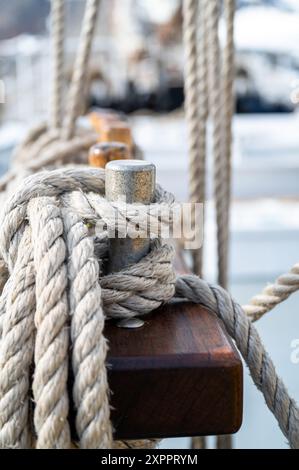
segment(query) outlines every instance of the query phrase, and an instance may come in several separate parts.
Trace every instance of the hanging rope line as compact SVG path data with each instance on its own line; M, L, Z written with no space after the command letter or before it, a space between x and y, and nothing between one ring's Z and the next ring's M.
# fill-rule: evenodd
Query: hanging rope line
M63 112L62 99L64 68L63 38L64 26L64 0L51 0L53 59L52 64L53 68L51 89L50 118L49 124L43 123L30 130L23 141L14 152L12 160L12 166L8 173L0 179L0 191L13 192L23 178L32 172L54 164L58 165L72 163L84 163L90 146L97 142L97 137L91 130L82 128L75 128L76 119L79 115L80 95L88 66L88 62L99 8L100 0L87 0L86 4L81 36L79 42L70 92L69 103L65 116L64 129L61 128L61 116Z
M184 0L183 5L183 16L184 20L183 31L185 54L186 58L185 63L185 110L188 129L189 141L190 191L190 202L197 203L203 203L205 199L205 123L203 117L204 110L201 105L204 104L205 99L202 99L202 93L199 94L198 84L203 83L199 79L204 72L202 65L203 56L198 62L198 53L197 20L201 5L197 0ZM202 249L194 251L193 256L194 272L201 276L202 270Z
M234 86L235 68L234 56L235 56L234 38L235 8L235 0L224 0L224 14L226 30L226 42L223 49L222 74L222 87L224 123L224 156L227 168L225 177L227 193L225 199L227 202L227 211L226 215L227 223L227 227L229 227L231 195L231 181L232 169L231 165L232 151L232 123L235 107L235 102L233 90Z
M76 59L75 61L73 75L71 83L67 109L66 112L66 116L63 128L63 137L66 141L73 137L75 130L75 122L80 113L80 106L82 90L84 89L84 82L86 78L86 72L91 50L92 42L96 25L99 7L100 5L100 0L87 0L81 35L79 42L79 47Z
M51 22L52 32L51 36L53 41L52 48L53 60L52 58L53 66L53 71L51 96L50 109L50 125L51 129L60 129L61 125L62 113L63 93L64 71L64 0L51 0Z
M282 275L272 284L266 286L262 292L262 293L252 298L248 305L242 307L249 317L255 322L261 318L279 304L289 298L289 296L299 290L299 263L296 263L288 273Z
M190 178L190 202L205 202L207 119L210 114L213 130L214 184L216 207L217 231L218 271L218 282L225 288L228 284L229 228L230 210L231 184L232 121L234 105L233 91L234 69L234 50L233 31L235 6L234 0L224 0L224 18L226 26L226 41L222 55L218 37L218 32L220 13L218 0L201 0L197 1L185 0L184 5L184 42L186 58L185 89L186 93L186 116L189 132ZM202 277L202 267L203 249L193 251L193 271ZM229 448L231 445L229 435L218 438L219 448ZM202 448L206 446L200 437L196 445L193 440L193 446Z
M218 221L218 263L219 283L224 287L228 288L228 279L229 267L228 263L229 257L229 242L230 238L229 234L230 220L231 196L231 180L232 170L231 166L232 154L232 123L234 111L234 97L233 93L234 77L234 28L235 0L224 0L223 9L226 34L225 43L222 50L221 77L223 125L223 139L222 143L223 153L222 157L226 168L225 174L221 176L221 180L218 184L224 188L225 195L224 200L227 208L222 208L218 218L221 222ZM217 441L217 449L231 449L233 445L232 437L228 435L224 436L218 436ZM217 184L217 176L214 183Z
M226 164L223 153L223 121L222 90L220 77L221 65L221 60L219 40L218 35L219 13L219 4L218 0L205 0L205 5L208 45L208 61L209 85L210 115L213 128L213 145L214 167L214 190L216 210L217 228L218 271L218 283L224 287L227 287L228 246L228 229L226 216L227 210L227 204L226 197L227 193L226 168Z
M204 0L186 0L184 3L184 23L183 27L184 37L184 44L186 59L185 82L185 108L189 137L190 201L194 203L199 202L204 203L206 198L206 173L206 141L208 110L208 96L206 43L205 6ZM192 267L193 272L199 276L203 275L203 254L204 244L201 249L192 251L193 266ZM204 437L197 437L192 439L192 447L195 449L202 449L206 448L206 441Z

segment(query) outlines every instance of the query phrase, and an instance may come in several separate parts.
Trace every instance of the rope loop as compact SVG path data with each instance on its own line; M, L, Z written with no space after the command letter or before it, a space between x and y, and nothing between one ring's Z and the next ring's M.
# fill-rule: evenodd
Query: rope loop
M78 438L80 448L110 448L114 446L110 421L109 392L106 367L107 343L103 333L106 318L126 318L148 314L176 296L205 306L215 312L223 322L229 334L235 341L250 371L255 384L264 395L267 405L276 417L283 432L293 448L299 448L299 416L298 407L288 394L260 340L258 333L242 309L223 288L210 285L196 276L183 276L176 279L172 265L174 249L157 236L152 239L150 253L137 263L115 273L105 274L105 261L108 256L110 219L107 215L107 202L104 197L105 170L75 168L42 172L28 177L19 189L5 204L0 219L0 268L4 286L0 300L0 448L70 448ZM174 197L157 186L155 207L149 211L150 217L158 217L161 204L173 205ZM72 436L68 410L73 402L75 407L76 424L76 436ZM73 378L73 399L70 399L68 386L70 374ZM107 227L98 233L94 229L104 218ZM128 211L128 221L136 223L135 211ZM280 281L294 283L294 277L283 276ZM33 424L30 418L32 398L34 403Z

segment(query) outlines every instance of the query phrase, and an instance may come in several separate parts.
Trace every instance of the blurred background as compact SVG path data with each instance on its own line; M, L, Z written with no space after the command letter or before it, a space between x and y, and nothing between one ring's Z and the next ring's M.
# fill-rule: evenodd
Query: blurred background
M231 290L239 303L245 303L267 283L292 266L299 257L299 0L238 0L235 32L236 52L235 86L236 114L234 121L233 184L230 279ZM183 111L184 97L183 87L182 8L180 0L102 0L90 69L86 73L86 88L83 94L82 113L93 106L114 108L129 113L136 141L145 152L145 157L157 165L159 182L182 202L188 199L188 171L187 134ZM5 103L0 104L0 174L4 173L8 167L12 149L20 140L30 125L46 117L50 85L49 0L0 0L0 77L5 87ZM298 365L291 363L291 342L299 337L299 297L295 296L260 321L257 326L272 357L294 397L299 399ZM261 397L249 380L246 370L244 425L234 440L236 448L286 448L287 444ZM85 1L81 0L67 0L66 49L67 67L65 75L66 90L70 80ZM208 187L207 218L205 229L205 274L209 281L215 281L216 270L214 209L211 187ZM163 441L161 447L186 447L191 444L188 439ZM220 26L219 36L221 41L222 30Z

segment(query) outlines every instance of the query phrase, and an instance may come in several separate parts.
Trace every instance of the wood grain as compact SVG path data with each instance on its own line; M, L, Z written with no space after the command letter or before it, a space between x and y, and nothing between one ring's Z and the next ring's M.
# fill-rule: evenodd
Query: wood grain
M111 344L108 358L109 370L109 382L111 390L112 418L117 439L157 438L236 433L242 421L243 372L240 358L233 344L224 331L222 324L213 313L202 307L190 303L180 302L161 309L146 318L145 326L137 330L128 330L119 328L112 322L107 322L105 334Z

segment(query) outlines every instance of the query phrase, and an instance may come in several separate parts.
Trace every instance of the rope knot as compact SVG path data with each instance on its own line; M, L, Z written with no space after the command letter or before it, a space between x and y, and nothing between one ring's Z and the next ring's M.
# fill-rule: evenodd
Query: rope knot
M104 197L105 189L105 171L93 169L65 169L39 173L28 177L6 204L2 212L0 236L0 254L3 259L1 277L7 279L0 301L0 328L2 335L0 347L0 447L31 447L34 439L38 448L70 448L73 438L68 421L70 403L68 389L70 353L74 379L73 398L76 411L76 432L82 448L110 448L112 444L106 365L107 344L103 333L105 318L124 318L147 314L172 298L175 290L175 275L172 268L173 248L164 243L157 237L153 238L149 254L135 264L115 273L105 274L105 267L109 243L108 235L112 222L111 212L121 210L116 204L108 204ZM150 211L150 217L157 217L159 204L172 204L173 197L158 187L156 193L156 201ZM35 365L32 389L34 400L34 430L29 419L29 380L32 361ZM125 217L133 225L138 218L131 205ZM94 234L94 227L100 221L105 222L107 229ZM7 399L14 393L12 403L7 410Z

